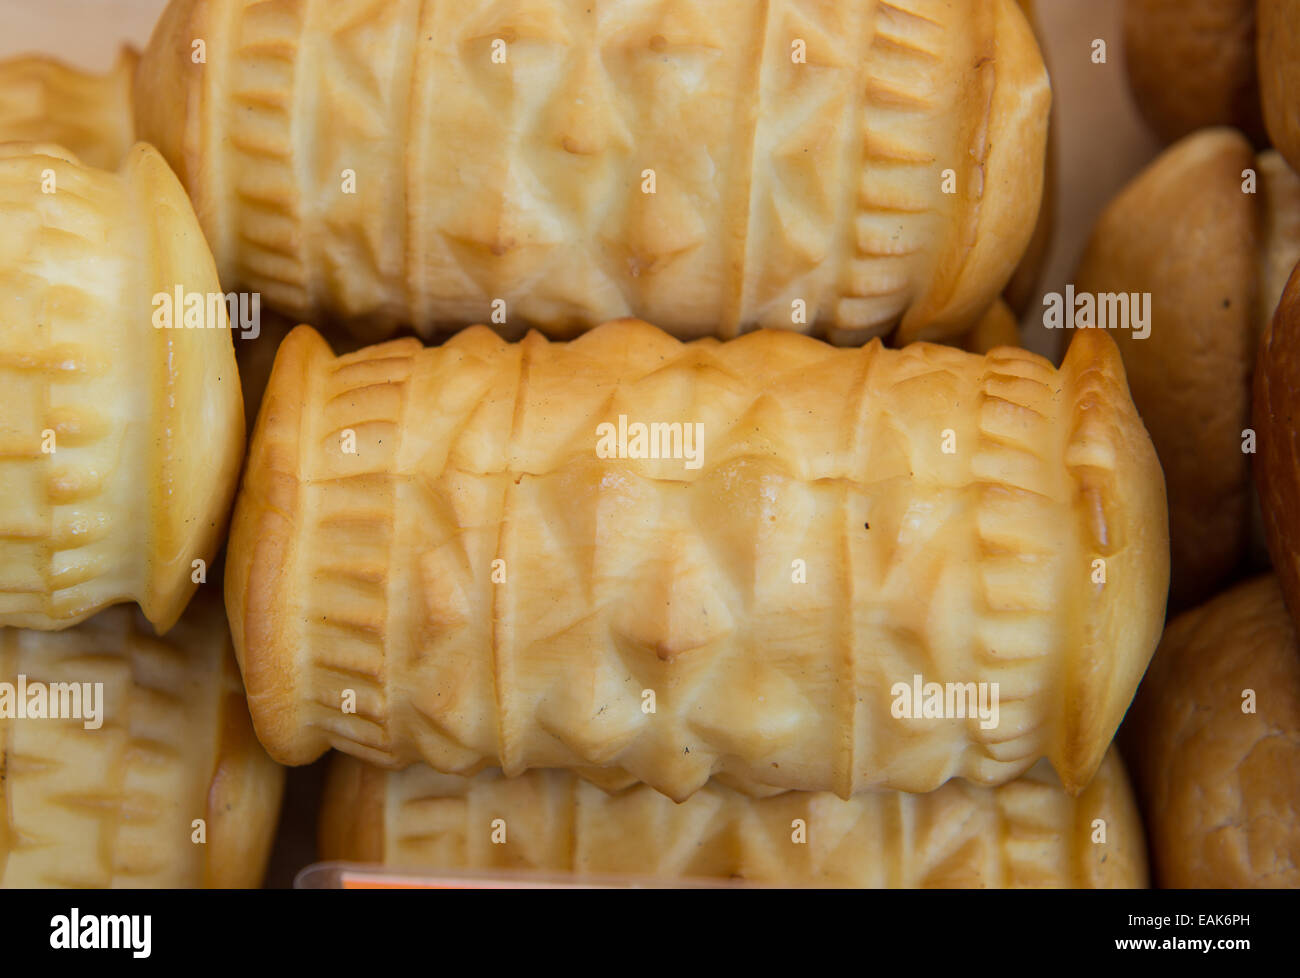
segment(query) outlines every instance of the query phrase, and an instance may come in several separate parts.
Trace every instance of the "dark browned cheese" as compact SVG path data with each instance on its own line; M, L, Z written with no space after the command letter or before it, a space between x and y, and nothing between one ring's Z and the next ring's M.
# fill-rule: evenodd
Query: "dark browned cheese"
M1254 390L1253 422L1258 438L1255 472L1269 550L1293 621L1300 617L1300 440L1297 435L1297 421L1300 417L1300 270L1293 274L1259 348Z
M1256 56L1256 0L1127 0L1124 23L1125 63L1132 92L1144 119L1163 140L1169 143L1205 126L1227 125L1242 129L1258 147L1268 145L1262 114Z

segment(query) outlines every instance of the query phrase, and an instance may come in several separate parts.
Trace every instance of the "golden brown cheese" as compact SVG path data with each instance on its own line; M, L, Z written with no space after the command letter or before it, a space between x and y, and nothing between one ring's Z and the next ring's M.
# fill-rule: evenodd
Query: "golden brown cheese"
M1300 888L1300 647L1276 577L1269 575L1240 585L1170 622L1124 729L1125 745L1147 821L1156 882L1166 888Z
M613 318L639 315L684 338L735 333L761 326L824 334L839 342L860 342L902 324L902 339L953 338L971 327L1007 283L1033 232L1040 202L1050 96L1047 75L1032 31L1014 0L692 1L648 5L630 0L518 0L505 4L356 0L172 0L143 58L135 97L140 133L162 149L193 197L225 283L262 292L270 306L301 322L343 319L373 341L408 323L424 335L481 321L568 337Z
M123 48L113 68L104 75L86 73L44 56L29 56L0 61L0 142L53 143L67 148L87 165L103 169L116 169L135 141L132 91L139 54L130 48Z
M164 640L132 609L114 607L73 629L56 633L0 628L0 887L255 887L261 883L278 818L284 771L270 760L254 736L219 597L204 594ZM91 695L60 694L62 703L76 702L83 717L39 718L36 703L57 684L91 684ZM23 689L21 716L15 703Z
M412 873L503 872L518 878L530 871L626 876L682 883L694 879L719 879L781 886L935 888L1145 887L1147 872L1143 830L1123 766L1112 749L1085 791L1075 799L1063 791L1045 761L1008 784L993 789L954 781L927 795L869 791L846 801L827 793L792 792L755 800L712 782L680 805L642 784L611 795L566 771L533 771L510 780L491 770L470 778L438 774L422 764L389 772L339 754L332 761L321 812L320 851L322 859L374 864Z
M565 345L533 334L517 345L475 328L434 349L409 338L336 358L314 330L300 326L282 345L255 432L227 555L227 602L259 736L278 761L305 764L332 746L388 767L423 760L444 772L572 766L642 780L681 800L716 775L749 790L930 790L955 775L990 784L1010 780L1047 755L1070 790L1083 788L1099 764L1159 637L1169 573L1164 486L1152 447L1129 398L1114 342L1095 330L1079 334L1061 370L1027 351L1004 348L982 357L930 344L842 349L782 331L684 344L645 323L622 320ZM922 682L1000 684L998 718L896 718L892 692ZM680 424L679 458L637 459L632 424ZM690 452L684 435L699 430L703 453Z
M156 150L137 144L116 173L85 167L63 148L3 143L0 153L0 420L0 625L45 629L65 628L116 602L136 601L155 625L164 631L179 617L204 570L221 544L244 450L242 399L224 300L210 253L185 193ZM190 299L208 310L198 328L185 328Z
M1146 329L1114 329L1135 402L1156 446L1167 479L1173 557L1172 606L1179 610L1204 600L1240 577L1257 533L1251 477L1251 384L1259 338L1300 255L1300 180L1274 151L1256 155L1240 132L1222 128L1199 131L1169 148L1109 204L1094 229L1074 281L1079 295L1123 296L1147 309Z

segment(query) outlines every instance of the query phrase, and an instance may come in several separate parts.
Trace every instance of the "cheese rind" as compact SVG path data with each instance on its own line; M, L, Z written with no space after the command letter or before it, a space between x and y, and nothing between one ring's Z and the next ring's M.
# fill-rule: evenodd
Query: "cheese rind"
M528 325L563 338L621 316L643 316L683 339L778 327L857 344L901 325L904 340L954 338L976 322L1009 280L1032 234L1041 199L1050 93L1043 57L1015 0L858 0L833 4L815 0L684 0L670 4L529 0L501 4L356 0L254 4L243 0L172 0L144 56L135 92L140 134L159 146L188 189L216 254L222 281L262 293L269 306L302 322L344 321L372 341L407 323L425 336L477 322L496 322L517 338ZM206 41L206 60L195 62L194 38Z
M203 594L165 639L159 637L136 610L122 607L107 610L78 627L57 633L0 628L0 683L13 690L58 684L102 684L97 719L58 718L16 717L10 703L0 716L0 888L255 887L261 883L278 819L284 771L267 757L252 730L219 596ZM91 699L78 697L84 715Z
M50 143L64 146L89 166L115 170L135 141L132 92L139 53L129 47L123 47L113 68L104 75L85 73L48 57L30 56L0 61L0 142Z
M679 805L642 784L611 795L566 771L534 771L510 780L491 770L470 778L439 774L422 765L389 772L339 754L330 764L320 819L320 858L376 865L407 872L571 872L590 878L613 875L664 880L719 879L780 886L931 888L1130 888L1148 885L1144 833L1123 765L1113 749L1084 793L1075 799L1063 791L1045 762L1005 786L988 788L953 782L925 796L873 791L845 801L829 794L791 792L764 799L748 798L713 782Z
M0 149L0 365L0 492L6 502L0 521L0 625L52 630L72 626L112 603L134 600L163 632L177 620L220 545L244 452L242 398L221 286L203 236L184 191L157 151L142 143L132 148L117 174L85 167L62 147L5 143ZM196 329L188 326L184 306L192 298L211 312Z
M990 785L1012 780L1047 755L1070 791L1084 787L1100 762L1159 637L1168 578L1168 541L1162 475L1127 392L1113 340L1098 331L1080 331L1061 370L1027 351L1002 347L983 358L942 346L842 349L782 331L684 344L640 321L610 323L570 343L508 342L480 327L433 349L405 339L336 358L315 331L301 326L283 342L262 407L234 519L227 563L227 603L256 728L274 758L305 764L330 747L394 768L420 759L445 772L563 766L645 781L680 801L714 776L749 791L931 790L956 775ZM895 717L893 688L917 678L942 684L999 684L997 719ZM602 434L637 424L703 426L700 458L602 458Z

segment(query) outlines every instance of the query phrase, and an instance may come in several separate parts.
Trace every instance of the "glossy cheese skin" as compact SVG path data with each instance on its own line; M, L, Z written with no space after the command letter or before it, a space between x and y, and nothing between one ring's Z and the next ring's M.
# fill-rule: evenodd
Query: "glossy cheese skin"
M734 335L757 327L792 329L854 344L901 326L904 340L954 338L972 327L1009 280L1032 235L1041 200L1050 94L1047 73L1031 28L1014 0L775 0L668 0L510 0L172 0L143 58L135 95L140 133L163 151L194 199L225 283L262 292L268 305L301 322L344 321L373 341L406 323L425 336L479 322L499 324L517 338L528 326L564 338L623 315L645 318L681 338ZM198 64L194 38L207 44Z
M3 144L0 151L0 417L0 625L52 630L73 625L112 603L135 601L162 631L174 624L195 588L196 560L210 564L222 539L245 445L241 393L224 303L218 302L202 328L184 328L184 297L222 295L209 250L185 193L159 153L142 143L131 150L117 173L85 167L64 149L30 144ZM171 299L176 314L164 321L159 296Z
M1114 342L1100 331L1080 331L1061 370L1029 352L1003 347L984 357L930 344L843 349L783 331L685 344L642 322L620 320L564 344L533 335L515 345L480 327L433 349L404 339L336 358L315 331L301 326L282 345L257 425L232 528L227 568L227 605L259 736L281 763L306 764L331 746L387 767L423 760L443 772L573 767L607 783L638 779L682 800L714 776L749 791L931 790L955 775L991 785L1011 780L1046 755L1069 790L1081 790L1099 764L1159 637L1169 576L1164 484L1152 447L1130 401ZM999 713L992 726L971 717L894 716L894 686L922 682L999 684ZM650 459L601 438L636 423L683 424L679 458ZM701 452L691 462L684 435L699 426Z
M158 637L134 608L112 608L77 627L60 633L0 629L0 680L12 698L22 681L30 704L33 686L103 683L97 727L74 718L47 719L15 714L14 702L0 697L0 887L129 888L259 887L278 820L284 770L269 759L253 732L219 597L204 593L165 639Z
M1064 792L1044 761L1011 783L993 789L954 781L931 793L867 792L845 801L827 793L792 792L755 800L712 782L680 805L642 784L611 795L566 771L534 771L510 780L491 770L470 778L439 774L420 764L394 773L339 754L332 760L320 818L320 857L376 865L413 873L500 872L524 880L528 871L614 874L679 883L702 878L782 886L902 888L1134 888L1148 883L1143 828L1122 763L1112 749L1087 788L1077 799ZM505 828L505 843L492 842L496 827Z

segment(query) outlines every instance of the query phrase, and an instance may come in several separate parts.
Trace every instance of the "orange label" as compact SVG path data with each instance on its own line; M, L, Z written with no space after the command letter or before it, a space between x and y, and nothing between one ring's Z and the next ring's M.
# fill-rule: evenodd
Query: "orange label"
M429 878L425 879L375 876L361 874L345 873L340 877L341 888L361 890L398 889L469 890L584 888L571 884L555 884L503 879L459 879Z

